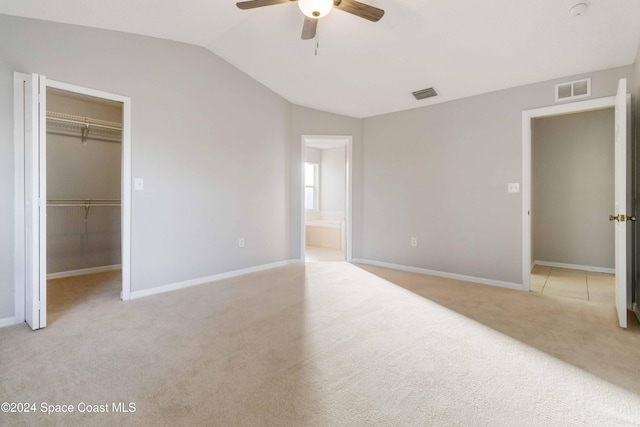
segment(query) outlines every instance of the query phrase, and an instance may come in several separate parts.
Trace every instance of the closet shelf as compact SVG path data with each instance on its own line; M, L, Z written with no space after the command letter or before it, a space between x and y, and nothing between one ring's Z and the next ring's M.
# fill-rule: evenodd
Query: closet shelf
M92 139L113 142L121 142L122 136L122 126L120 123L67 114L51 111L47 111L47 132L70 136L80 136L84 143L87 139Z
M121 199L47 199L47 206L77 206L81 207L96 206L121 206Z

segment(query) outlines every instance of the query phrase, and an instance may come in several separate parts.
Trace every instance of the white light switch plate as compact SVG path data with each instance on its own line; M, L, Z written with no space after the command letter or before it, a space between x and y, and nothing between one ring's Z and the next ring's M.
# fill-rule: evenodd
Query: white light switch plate
M144 182L143 178L135 178L134 183L134 188L135 190L140 191L144 189Z
M511 193L518 193L519 191L519 183L508 183L508 192Z

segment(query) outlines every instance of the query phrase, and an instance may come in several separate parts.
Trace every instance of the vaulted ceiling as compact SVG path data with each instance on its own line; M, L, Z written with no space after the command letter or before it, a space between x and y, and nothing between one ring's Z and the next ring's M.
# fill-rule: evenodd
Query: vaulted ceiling
M300 105L360 118L427 105L530 83L603 69L633 64L640 41L640 0L591 0L589 9L581 16L571 16L568 9L580 0L541 0L531 1L497 0L360 0L386 11L380 22L373 23L336 9L319 21L319 51L315 54L315 40L300 40L303 16L295 2L248 10L238 10L234 0L55 0L1 0L0 13L120 31L162 38L203 46L226 60L291 102ZM410 92L432 86L440 96L416 102Z

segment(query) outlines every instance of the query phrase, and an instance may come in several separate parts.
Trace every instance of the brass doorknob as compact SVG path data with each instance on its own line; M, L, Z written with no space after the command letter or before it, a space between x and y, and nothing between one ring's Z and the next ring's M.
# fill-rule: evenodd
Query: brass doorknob
M632 215L633 216L625 216L624 214L620 214L618 215L609 215L609 220L612 221L616 221L616 220L620 222L631 221L635 222L636 221L636 217Z

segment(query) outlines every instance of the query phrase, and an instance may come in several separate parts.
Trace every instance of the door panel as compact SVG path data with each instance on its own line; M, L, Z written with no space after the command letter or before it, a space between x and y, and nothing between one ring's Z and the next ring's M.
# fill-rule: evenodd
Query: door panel
M46 169L46 162L46 81L44 77L33 73L27 80L25 86L25 233L26 242L25 249L26 253L25 296L25 320L33 330L46 327Z
M25 89L25 121L24 125L25 137L25 234L25 250L26 254L25 261L25 320L32 329L40 329L39 308L39 205L38 201L39 189L39 182L38 169L39 165L38 146L37 142L39 133L38 116L38 78L34 74L26 78Z
M627 111L626 88L626 79L620 79L615 104L615 187L614 191L615 241L615 280L616 284L615 294L616 306L620 327L627 328L627 243L626 239L627 231L627 208L626 204L627 190L626 156L627 152Z
M47 271L46 267L47 255L46 251L47 245L47 202L46 179L47 175L46 168L46 127L46 77L41 75L38 80L39 92L38 114L39 126L39 136L38 140L39 150L39 242L39 276L40 328L44 328L47 323Z

